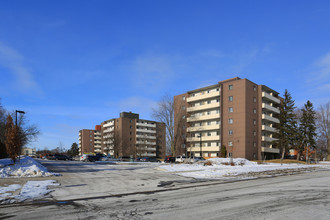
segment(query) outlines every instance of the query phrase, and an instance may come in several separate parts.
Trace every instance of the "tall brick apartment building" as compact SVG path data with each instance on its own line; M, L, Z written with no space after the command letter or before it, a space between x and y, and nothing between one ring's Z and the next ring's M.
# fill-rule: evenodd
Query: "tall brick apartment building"
M280 151L274 144L275 139L274 135L277 131L275 128L279 121L278 117L280 112L279 109L280 99L276 91L264 85L258 85L248 80L236 77L231 79L221 81L214 85L190 91L184 94L178 95L174 97L175 117L175 135L179 137L176 143L176 155L183 154L208 157L215 157L220 156L220 151L221 145L225 146L229 155L250 159L276 158Z
M96 126L97 130L86 130L86 129L79 131L79 145L80 153L100 153L109 154L116 157L124 156L145 157L145 156L150 157L164 158L166 150L165 135L165 124L149 120L139 119L139 114L128 112L122 112L119 117L102 122L101 125ZM98 140L93 141L93 137L95 137L95 133L99 133L100 135ZM87 138L88 142L82 142ZM97 145L93 145L93 143L97 143Z

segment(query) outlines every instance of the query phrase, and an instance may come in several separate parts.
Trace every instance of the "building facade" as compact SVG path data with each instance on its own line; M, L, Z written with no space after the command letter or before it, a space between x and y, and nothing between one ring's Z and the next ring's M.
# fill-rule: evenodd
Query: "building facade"
M87 129L83 129L79 131L79 153L80 155L84 154L101 153L102 153L101 140L101 127L100 125L96 125L95 128L95 130Z
M258 85L246 79L235 78L221 81L214 85L190 91L186 93L174 97L175 121L175 136L178 137L176 144L176 155L185 154L192 156L216 157L220 156L221 146L225 146L227 151L227 156L240 157L250 159L261 159L265 158L270 159L276 157L280 151L274 145L276 139L274 135L277 131L275 127L279 122L279 108L280 100L278 96L279 93L263 85Z
M90 146L91 153L98 153L98 152L116 157L124 156L145 157L151 157L164 158L166 150L165 135L165 124L153 121L141 119L139 118L139 114L128 112L122 112L119 117L102 122L99 127L99 143L98 148L96 148L95 130L86 130L86 134L90 135L94 132L94 137L93 135L89 137L88 147ZM81 142L81 146L79 143L79 148L84 146L84 142ZM80 137L84 135L83 131L82 129ZM82 150L81 154L88 152ZM91 147L94 146L94 149Z

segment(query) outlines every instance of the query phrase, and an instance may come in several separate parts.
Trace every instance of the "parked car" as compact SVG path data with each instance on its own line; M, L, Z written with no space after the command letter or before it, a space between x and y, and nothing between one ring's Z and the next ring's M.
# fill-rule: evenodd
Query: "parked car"
M176 159L175 157L171 157L167 156L169 157L165 157L164 162L167 163L175 163Z
M120 160L118 161L132 162L135 160L133 156L122 156L118 158Z
M186 158L186 156L177 156L175 160L176 163L183 163Z
M144 162L162 162L156 158L152 157L144 157L139 159L141 160L139 161Z
M55 160L70 160L68 156L64 155L54 155Z
M191 163L193 163L201 161L205 161L206 160L202 157L193 157L189 158Z

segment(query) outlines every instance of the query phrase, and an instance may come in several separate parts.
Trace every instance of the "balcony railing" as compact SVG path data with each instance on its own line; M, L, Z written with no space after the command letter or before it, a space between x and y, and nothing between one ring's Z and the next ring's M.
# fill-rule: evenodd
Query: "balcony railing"
M206 146L202 147L202 149L203 153L208 152L215 152L215 151L219 152L220 148L219 146L209 147L204 147ZM199 147L188 147L187 150L189 152L200 152L201 148Z
M138 123L135 125L143 127L150 127L155 128L156 126L156 124L152 124L142 123Z
M214 125L200 126L192 127L188 127L187 130L189 132L201 131L214 130L218 130L220 129L220 125L218 124Z
M280 123L279 119L273 117L265 114L262 114L262 119L270 121L276 123Z
M199 101L200 100L207 99L220 96L220 91L216 91L214 92L206 93L202 95L198 95L189 97L187 98L187 102Z
M277 141L279 139L275 138L266 136L262 136L262 141L269 142Z
M140 129L136 129L136 132L149 133L156 133L156 130L152 130Z
M267 99L272 101L278 104L280 104L280 100L277 98L273 96L266 92L262 92L262 97L267 98Z
M214 103L201 105L199 106L189 107L187 108L187 112L201 111L202 110L210 109L219 107L220 109L220 102L216 102Z
M265 126L267 125L262 125L262 130L264 130L270 132L277 132L277 129L273 127Z
M187 141L190 142L210 141L218 141L220 140L220 136L219 135L216 135L212 136L202 136L200 140L200 137L187 137Z
M218 119L220 118L220 114L218 113L219 114L214 114L199 116L195 116L189 117L187 118L187 122L203 121L204 120Z
M263 108L276 113L279 114L280 114L280 110L279 109L264 103L262 103L262 108Z
M280 149L276 148L261 147L261 152L272 153L280 153Z

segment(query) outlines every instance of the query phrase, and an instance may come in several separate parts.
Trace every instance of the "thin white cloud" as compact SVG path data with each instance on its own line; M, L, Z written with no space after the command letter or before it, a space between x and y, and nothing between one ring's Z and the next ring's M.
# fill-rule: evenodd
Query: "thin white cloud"
M133 74L132 78L132 82L135 87L145 91L158 91L162 89L173 77L175 72L172 67L174 59L164 55L154 55L143 55L138 57L133 61L132 68Z
M40 88L40 87L37 83L33 78L33 74L31 72L24 64L24 57L18 52L17 51L1 42L0 43L0 65L4 67L9 70L9 73L13 75L15 79L14 83L12 85L8 85L7 89L11 90L12 87L14 87L15 91L19 91L23 93L28 92L33 92L38 94L39 95L43 94Z
M109 102L105 104L111 108L111 109L115 109L118 113L112 116L114 117L112 118L119 117L119 112L124 112L122 111L128 112L130 111L134 113L139 113L141 117L141 118L148 119L149 115L150 115L151 111L157 104L157 102L147 98L137 96L133 96L116 102Z

